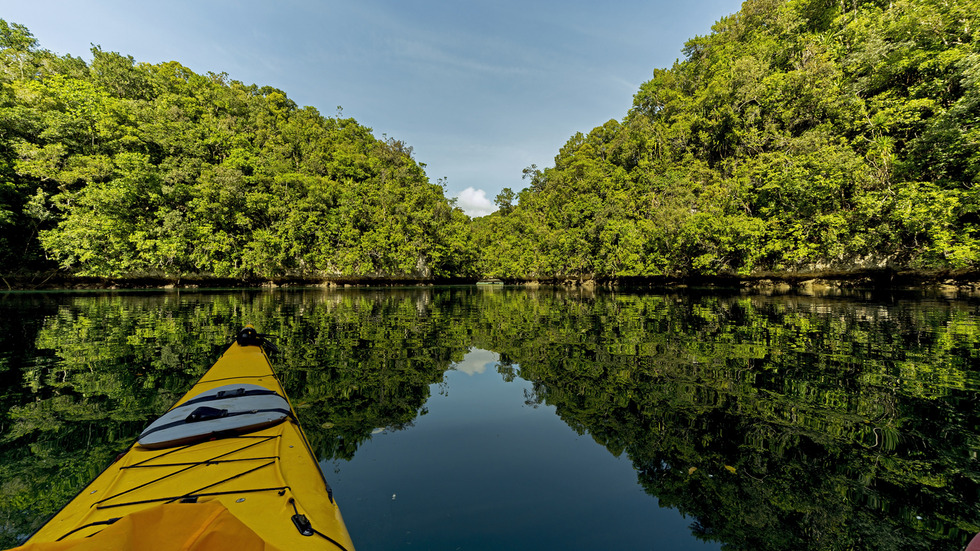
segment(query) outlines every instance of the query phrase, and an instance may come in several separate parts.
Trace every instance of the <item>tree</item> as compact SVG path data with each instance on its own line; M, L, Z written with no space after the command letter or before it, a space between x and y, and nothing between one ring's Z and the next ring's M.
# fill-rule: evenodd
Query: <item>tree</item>
M495 198L494 202L501 211L505 214L509 213L514 208L513 202L517 195L508 187L504 187L501 191Z

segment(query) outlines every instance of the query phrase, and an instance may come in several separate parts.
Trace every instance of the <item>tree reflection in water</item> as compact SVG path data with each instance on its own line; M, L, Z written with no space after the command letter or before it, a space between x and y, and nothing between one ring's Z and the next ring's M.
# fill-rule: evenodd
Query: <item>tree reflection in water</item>
M961 549L979 528L977 361L980 332L975 304L951 301L680 294L594 293L441 288L416 290L297 290L276 292L64 294L20 294L3 296L0 337L3 426L0 462L0 515L3 543L10 546L71 497L211 364L236 329L247 322L278 336L281 353L274 361L311 441L322 458L351 458L376 427L409 428L446 370L474 346L500 355L497 370L505 381L520 377L534 383L527 402L553 405L564 423L615 453L629 456L645 491L694 518L695 535L737 549Z

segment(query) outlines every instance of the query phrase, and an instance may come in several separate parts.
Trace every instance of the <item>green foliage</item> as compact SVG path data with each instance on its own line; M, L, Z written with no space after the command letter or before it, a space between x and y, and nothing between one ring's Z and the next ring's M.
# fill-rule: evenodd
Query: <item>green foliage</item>
M25 27L0 22L0 188L0 257L7 272L15 265L31 268L46 267L45 258L80 276L199 275L226 277L321 276L440 277L472 274L473 256L465 215L449 204L440 185L431 184L409 147L397 140L379 140L353 119L322 117L314 108L300 108L279 90L236 82L221 74L198 75L175 62L152 65L95 46L91 64L41 51Z
M762 270L843 269L888 265L910 268L974 268L978 261L975 187L980 181L977 118L980 3L972 1L830 2L798 0L748 0L737 14L718 20L710 35L693 38L684 45L684 59L669 69L659 69L639 88L628 116L572 137L555 158L555 166L536 173L532 186L520 193L520 204L474 225L483 270L490 275L573 276L744 274Z

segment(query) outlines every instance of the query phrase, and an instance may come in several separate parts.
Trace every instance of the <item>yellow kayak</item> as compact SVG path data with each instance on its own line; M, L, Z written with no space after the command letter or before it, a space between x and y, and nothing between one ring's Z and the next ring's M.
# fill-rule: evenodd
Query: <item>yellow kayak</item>
M252 328L247 326L210 370L166 413L144 430L138 441L31 537L17 551L139 549L170 550L354 550L338 506L262 346L266 341Z

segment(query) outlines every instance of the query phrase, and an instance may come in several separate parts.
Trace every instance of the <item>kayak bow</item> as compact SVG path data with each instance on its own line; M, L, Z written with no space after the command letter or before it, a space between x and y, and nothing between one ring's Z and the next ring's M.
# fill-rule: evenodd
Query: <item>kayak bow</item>
M17 550L32 551L71 549L232 549L236 551L313 549L353 551L353 546L335 500L262 345L269 343L250 326L243 329L220 359L172 408L143 431L137 443L115 461Z

